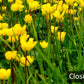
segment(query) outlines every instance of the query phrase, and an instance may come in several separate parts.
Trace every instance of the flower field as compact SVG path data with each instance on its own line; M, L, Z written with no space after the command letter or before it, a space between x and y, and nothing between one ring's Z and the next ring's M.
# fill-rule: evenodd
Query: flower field
M71 80L68 81L69 76L73 79L79 79L84 80L84 77L83 77L76 75L69 75L68 77L68 73L72 71L79 71L83 72L84 70L84 0L0 0L0 84L83 84L83 81L75 82Z

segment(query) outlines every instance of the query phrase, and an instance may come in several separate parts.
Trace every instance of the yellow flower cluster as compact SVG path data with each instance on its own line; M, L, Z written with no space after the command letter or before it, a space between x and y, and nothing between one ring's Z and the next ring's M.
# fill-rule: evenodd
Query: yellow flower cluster
M6 69L8 70L1 68L0 71L0 79L3 80L7 80L11 74L11 69Z
M25 24L22 28L20 24L15 24L13 28L12 28L16 36L23 34L24 34L25 31L26 33L26 26Z
M69 7L69 5L67 4L63 4L63 10L67 11Z
M8 23L0 23L0 29L3 29L8 28Z
M57 32L58 28L58 27L51 26L51 33Z
M63 42L66 34L66 32L60 32L59 30L58 35L58 40Z
M60 11L56 10L54 14L53 12L54 17L59 20L62 19L63 19L63 17L65 13L65 11L64 11L61 13Z
M24 34L25 31L26 33L26 26L25 24L22 28L20 24L15 24L14 27L8 28L9 29L5 28L7 29L3 29L0 31L0 35L4 35L11 36L11 37L15 34L17 36L22 35L20 34ZM10 32L10 33L9 34L9 32Z
M14 60L19 61L21 66L24 66L25 65L25 61L26 59L23 55L22 58L20 54L17 54L17 51L7 51L5 54L6 59L9 60L16 59ZM33 64L34 58L35 57L27 56L27 57L27 66L29 66L32 62Z
M29 51L34 48L34 47L37 43L37 41L34 41L34 38L30 38L28 39L30 40L26 41L28 38L24 38L24 37L23 35L20 39L21 46L22 50L27 51ZM29 37L29 35L25 35L28 37Z
M45 4L41 6L42 14L45 15L53 13L56 9L57 4L56 6L56 4L52 6L51 7L50 3L46 3L48 4Z
M65 2L71 5L77 0L65 0Z
M44 3L50 2L51 3L57 3L57 0L44 0Z
M0 23L0 29L3 29L8 28L8 23Z
M32 62L33 64L34 58L35 57L28 56L27 55L27 60L26 65L29 66ZM20 65L24 67L26 58L23 56L20 58Z
M66 11L66 14L76 14L77 10L73 9L75 10L72 9L68 9L70 10Z
M27 0L27 3L35 1L33 0Z
M78 0L78 2L79 2L81 7L84 7L84 0Z
M67 4L63 4L63 1L59 1L59 2L54 13L53 14L54 17L58 20L63 20L64 17L63 17L65 13L68 9L68 5Z
M14 36L11 37L10 35L7 40L8 42L12 42L10 41L15 42L17 39L18 41L18 36L14 37Z
M7 51L5 54L6 59L9 60L15 59L17 56L17 51Z
M57 21L61 20L59 21L64 20L64 16L66 12L66 14L71 14L75 15L77 13L77 9L74 8L77 7L80 2L79 9L79 11L82 11L82 7L84 7L84 1L82 0L65 0L65 2L64 4L62 0L59 1L55 0L56 1L55 3L54 0L53 1L53 2L51 1L53 0L48 0L50 1L46 0L43 0L46 2L51 2L55 4L52 5L51 7L51 3L45 3L47 4L42 5L41 8L42 14L48 17L47 20L49 17L49 13L53 18L53 15L56 19L56 21ZM51 18L51 20L52 20L52 19Z
M5 54L6 59L9 60L16 59L14 60L19 61L21 66L24 66L25 64L26 57L25 59L25 57L20 55L20 54L17 53L17 51L7 51ZM27 57L27 66L29 66L32 62L33 64L34 58L35 57L27 56Z
M14 2L11 6L11 10L14 12L18 11L22 11L24 7L24 5L22 5L22 0L15 0L15 4Z
M59 3L57 4L55 4L51 6L51 4L49 3L45 4L41 6L41 10L43 15L47 15L47 17L49 13L50 14L55 17L55 18L59 20L62 19L63 19L63 17L65 13L65 11L69 10L68 9L68 5L67 4L63 4L63 1L59 1Z
M38 1L35 1L27 3L29 4L29 10L33 11L39 9L40 5Z

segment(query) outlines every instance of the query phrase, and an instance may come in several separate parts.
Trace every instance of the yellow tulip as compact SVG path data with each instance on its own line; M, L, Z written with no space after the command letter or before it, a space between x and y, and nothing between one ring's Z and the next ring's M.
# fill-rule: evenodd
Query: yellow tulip
M48 46L48 42L42 41L44 42L40 42L41 47L43 48L47 48Z
M7 69L7 70L2 68L1 70L0 68L0 79L3 80L7 80L11 74L11 69Z
M60 32L59 30L58 35L58 40L63 42L66 34L66 32Z

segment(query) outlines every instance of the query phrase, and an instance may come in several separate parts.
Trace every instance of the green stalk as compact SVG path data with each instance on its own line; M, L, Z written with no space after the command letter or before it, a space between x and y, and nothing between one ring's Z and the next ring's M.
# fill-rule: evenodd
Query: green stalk
M35 40L39 41L38 40L36 29L34 25L33 20L32 23L34 34Z
M69 14L67 14L66 19L67 17L67 22L66 33L66 42L68 45L68 39L69 41L68 36L68 32L69 34L68 27L68 18ZM68 11L69 11L69 10L68 9Z
M43 63L41 55L37 56L36 57L39 65L40 71L42 76L44 77L44 72Z
M78 22L74 21L75 27L78 37L79 38L80 38L79 33L77 27L77 23Z
M67 49L66 48L66 53L68 66L68 70L71 71L73 70L72 67L69 56L68 52L69 53Z
M51 54L50 50L51 52L51 17L49 13L49 19L48 32L48 56L47 57L50 61ZM50 75L51 71L49 65L48 68L48 79L49 77L48 82L50 84L51 83L50 78L51 78Z
M55 28L56 18L54 18L54 34L53 35L51 34L53 42L52 45L53 43L53 62L55 62L55 59L54 54L56 56L56 60L57 59L55 47L55 38L54 40L55 35L56 31L55 33Z
M4 0L2 0L1 11L1 16L3 13L2 8Z
M80 13L79 20L79 37L80 35L79 43L78 56L78 70L83 70L83 66L82 62L83 62L82 52L82 48L83 36L83 27L84 29L83 20L83 15L84 14Z
M13 52L14 49L9 45L11 44L7 44L9 43L1 37L0 38L2 40Z

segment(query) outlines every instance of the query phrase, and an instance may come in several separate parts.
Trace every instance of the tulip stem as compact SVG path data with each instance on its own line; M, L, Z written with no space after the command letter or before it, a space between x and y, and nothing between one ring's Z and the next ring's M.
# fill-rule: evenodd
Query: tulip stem
M16 75L16 69L15 67L15 71L14 75L15 79L13 80L15 80L15 84L17 84ZM16 62L16 67L17 65L17 60Z
M36 28L35 19L35 10L34 13L34 25Z
M65 3L65 0L63 0L63 3Z
M13 15L12 26L14 26L14 12Z
M49 22L48 35L48 50L49 48L48 53L49 59L50 57L51 45L50 47L51 43L51 17L49 13Z
M12 84L14 84L14 58L11 62L12 68L12 72L11 70L12 74Z
M49 17L50 29L51 31L51 17L49 13Z
M51 34L52 35L52 39L53 49L54 53L53 54L53 62L55 62L55 61L54 52L56 56L55 44L55 39L54 38L56 33L55 32L55 28L56 18L54 18L54 34L53 35ZM56 58L57 60L57 55Z
M16 25L18 22L18 13L16 11Z
M25 4L26 2L26 0L25 0Z
M3 80L1 80L1 84L3 84Z
M6 12L7 10L8 4L8 0L7 0L6 7Z
M15 81L14 76L14 60L15 59L11 60L12 72L11 70L12 74L12 84L14 84L14 79ZM12 36L11 38L11 48L12 46Z
M29 73L29 66L27 69L28 73L28 78L30 76ZM29 80L29 84L31 84L30 78Z
M27 74L26 76L27 72L27 52L26 50L25 61L25 84L27 84Z
M1 14L2 16L3 12L2 8L4 0L2 0L1 10Z
M46 28L48 26L47 15L45 17L46 24ZM47 30L47 37L48 35L48 28ZM48 40L48 37L47 38Z
M67 14L67 23L66 34L66 42L68 45L68 15L70 14ZM69 10L68 11L69 13Z
M47 19L47 15L45 16L46 20L46 26L48 26Z
M32 13L30 9L30 14L32 17Z
M31 25L29 25L29 35L32 36L31 29ZM32 13L30 9L30 14L32 17ZM27 23L27 25L28 25L28 24Z
M50 60L51 54L50 56L51 52L51 18L50 13L48 17L49 17L49 21L48 25L49 23L48 28L48 55L47 59ZM50 77L49 72L50 74L50 67L48 65L48 73L49 79ZM48 80L48 83L50 84L50 80Z
M31 25L29 25L29 35L31 36L32 35L31 32ZM27 25L28 27L28 24Z

